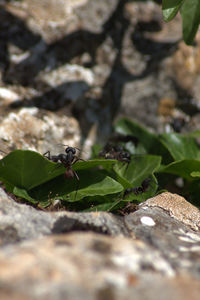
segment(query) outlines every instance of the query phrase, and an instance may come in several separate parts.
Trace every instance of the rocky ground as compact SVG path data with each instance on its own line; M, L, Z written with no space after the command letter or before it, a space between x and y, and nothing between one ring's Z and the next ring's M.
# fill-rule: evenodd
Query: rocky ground
M104 144L111 133L113 122L122 116L130 117L157 132L173 130L185 132L200 128L200 39L198 35L194 47L188 47L181 40L181 23L179 15L173 22L165 24L162 19L160 6L150 1L145 3L126 0L36 0L8 1L0 0L0 149L7 152L17 148L24 149L32 149L43 153L48 150L55 152L58 143L79 147L89 156L91 145L97 141ZM177 194L163 194L147 201L131 214L123 216L101 213L44 212L24 204L17 203L0 188L0 298L5 299L105 299L177 299L200 299L200 212Z
M200 213L198 209L190 204L183 198L175 194L164 193L146 201L134 212L128 215L120 216L102 212L96 213L43 212L24 204L18 204L6 195L4 191L0 189L0 246L0 294L2 299L131 299L161 299L166 300L171 299L182 300L187 299L196 300L200 297Z
M74 146L84 146L88 152L91 145L97 140L103 143L111 133L114 120L125 115L134 119L156 131L161 132L172 129L186 131L198 128L200 123L199 114L200 107L199 96L199 69L200 59L199 36L194 47L187 47L181 40L181 24L179 15L173 22L165 24L162 18L160 6L150 1L146 3L141 3L128 0L104 0L100 1L94 0L42 0L5 1L0 0L0 116L1 120L0 135L0 148L8 151L17 148L25 148L32 149L42 152L54 149L56 144L60 142Z

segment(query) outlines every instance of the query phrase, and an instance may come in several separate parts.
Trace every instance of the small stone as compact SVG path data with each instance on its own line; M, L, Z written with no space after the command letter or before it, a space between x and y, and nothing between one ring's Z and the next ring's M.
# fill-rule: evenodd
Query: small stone
M147 216L142 216L144 217L140 217L142 218L140 219L142 224L149 226L154 226L155 224L154 220L151 218Z

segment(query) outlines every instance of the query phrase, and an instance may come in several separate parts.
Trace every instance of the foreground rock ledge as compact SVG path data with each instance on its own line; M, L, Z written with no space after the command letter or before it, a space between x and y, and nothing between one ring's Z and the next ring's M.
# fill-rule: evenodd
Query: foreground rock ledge
M164 193L148 200L140 206L138 210L124 217L106 213L79 213L59 212L49 213L37 210L27 205L15 203L4 191L0 189L0 296L4 299L62 299L159 299L180 299L199 299L200 293L200 214L197 208L193 206L180 196L169 193Z

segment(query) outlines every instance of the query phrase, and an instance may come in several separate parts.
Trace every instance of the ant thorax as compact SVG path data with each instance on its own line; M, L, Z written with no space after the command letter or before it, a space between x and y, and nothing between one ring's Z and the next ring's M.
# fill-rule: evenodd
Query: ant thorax
M106 159L115 159L122 162L130 163L131 158L130 153L124 150L122 146L113 144L114 143L108 142L104 147L102 151L100 151L99 155L100 157L104 157Z
M42 155L44 156L48 159L54 162L57 162L64 166L66 169L65 174L65 178L72 178L76 177L77 180L79 180L79 178L76 172L72 169L72 165L76 163L77 161L81 160L83 160L75 155L77 150L81 151L80 150L80 149L67 146L68 147L64 150L66 154L51 155L50 152L51 151L48 151Z

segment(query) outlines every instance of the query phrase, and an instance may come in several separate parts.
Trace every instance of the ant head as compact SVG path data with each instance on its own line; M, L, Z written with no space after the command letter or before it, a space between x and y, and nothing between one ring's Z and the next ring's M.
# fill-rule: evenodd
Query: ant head
M72 152L72 154L76 154L76 148L70 147L68 146L65 150L66 153Z
M71 147L67 145L63 144L58 144L56 145L65 146L66 147L65 152L67 153L72 152L72 154L76 154L76 150L81 151L79 148L75 147Z

